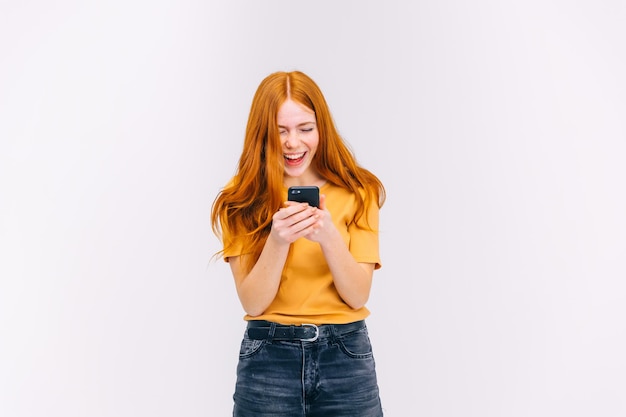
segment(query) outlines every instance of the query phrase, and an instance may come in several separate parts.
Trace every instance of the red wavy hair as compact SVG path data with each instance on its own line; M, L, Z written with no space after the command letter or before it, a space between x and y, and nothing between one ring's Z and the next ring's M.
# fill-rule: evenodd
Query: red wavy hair
M315 82L301 71L277 72L269 75L261 82L254 96L246 128L242 154L239 160L237 172L227 186L219 192L212 206L211 219L213 231L218 237L222 237L221 231L226 229L233 238L243 243L243 253L252 255L247 257L244 266L249 271L259 257L271 228L272 216L283 204L283 188L284 160L277 122L277 114L281 105L289 98L315 112L319 136L319 144L312 163L321 176L331 183L349 190L356 195L357 209L354 222L364 215L370 202L374 199L381 208L385 200L385 190L381 181L372 173L358 164L353 154L338 133L323 94ZM222 255L232 242L224 242L224 249L215 255Z

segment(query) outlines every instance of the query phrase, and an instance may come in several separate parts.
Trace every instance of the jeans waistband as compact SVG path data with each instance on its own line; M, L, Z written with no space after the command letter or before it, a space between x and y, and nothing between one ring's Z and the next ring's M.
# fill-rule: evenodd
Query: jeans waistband
M320 338L338 337L361 329L366 327L364 320L345 324L332 324L316 325L312 324L292 325L284 325L272 322L261 320L250 320L247 325L247 334L250 339L259 340L296 341L312 342Z

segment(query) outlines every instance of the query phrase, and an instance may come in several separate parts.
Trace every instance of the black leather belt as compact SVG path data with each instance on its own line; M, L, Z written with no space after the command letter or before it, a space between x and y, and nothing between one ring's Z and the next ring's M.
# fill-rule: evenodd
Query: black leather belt
M247 325L247 334L250 339L261 340L296 341L312 342L320 338L326 338L332 336L339 336L365 328L365 321L363 320L346 324L337 324L317 325L313 324L291 325L284 325L267 321L259 320L250 320Z

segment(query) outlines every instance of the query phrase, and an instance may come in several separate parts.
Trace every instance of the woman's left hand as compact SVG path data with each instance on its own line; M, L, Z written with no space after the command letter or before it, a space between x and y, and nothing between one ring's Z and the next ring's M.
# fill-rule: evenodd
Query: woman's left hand
M311 227L311 232L304 236L304 237L314 242L322 243L325 239L329 239L333 233L336 233L336 228L332 221L331 215L325 206L325 194L320 194L320 204L316 211L317 220Z

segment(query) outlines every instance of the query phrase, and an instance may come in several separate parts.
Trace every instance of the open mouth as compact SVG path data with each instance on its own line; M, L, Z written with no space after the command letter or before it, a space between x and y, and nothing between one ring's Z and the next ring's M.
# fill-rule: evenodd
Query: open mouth
M306 152L301 152L303 153L291 154L284 154L285 163L289 165L297 165L303 161L306 154Z

